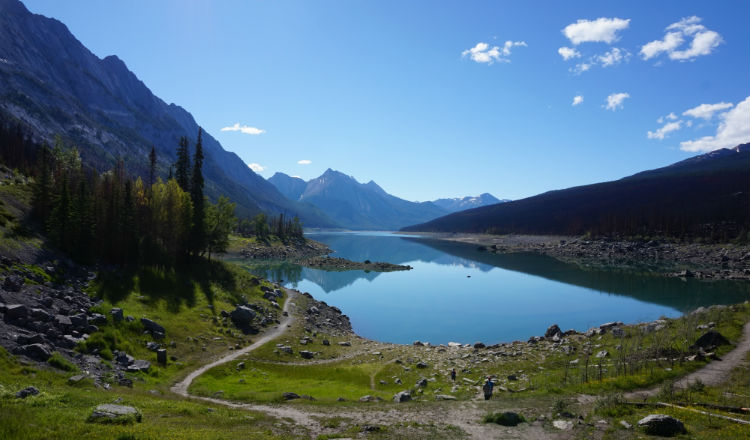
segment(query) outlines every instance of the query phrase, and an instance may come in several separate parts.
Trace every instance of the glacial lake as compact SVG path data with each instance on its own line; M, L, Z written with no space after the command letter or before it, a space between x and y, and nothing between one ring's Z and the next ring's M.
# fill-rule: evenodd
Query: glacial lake
M593 268L585 268L537 254L494 254L477 250L477 246L427 238L372 232L306 233L309 238L325 243L336 252L331 255L358 261L387 262L412 266L413 270L381 273L360 271L327 271L288 264L247 262L248 270L273 280L283 280L286 286L310 293L317 299L338 307L350 317L354 330L361 336L379 341L409 344L416 340L438 344L451 342L470 343L481 341L487 344L524 340L536 335L542 335L551 324L558 324L560 328L582 331L609 321L632 323L652 321L662 316L676 317L702 306L739 303L750 298L750 283L735 281L704 281L656 276L645 271Z

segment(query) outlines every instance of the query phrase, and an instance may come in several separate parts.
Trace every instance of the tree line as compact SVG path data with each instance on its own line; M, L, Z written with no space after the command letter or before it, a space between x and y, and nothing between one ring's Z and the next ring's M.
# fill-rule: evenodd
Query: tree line
M283 242L303 240L303 226L299 218L295 215L293 218L285 217L283 213L277 216L269 217L262 212L251 219L243 219L239 221L237 228L237 233L245 237L251 237L253 236L262 241L268 241L273 235Z
M227 250L229 233L237 226L233 203L223 196L215 203L208 201L204 195L202 132L200 128L191 158L188 138L182 137L179 141L174 173L165 181L156 176L156 155L154 147L149 154L150 170L147 183L140 177L128 176L122 160L118 160L112 169L101 173L83 163L76 148L65 146L60 136L56 137L53 147L34 142L19 126L0 124L0 157L6 165L34 177L31 216L44 228L51 243L80 263L98 262L127 265L174 265L198 257L210 255Z

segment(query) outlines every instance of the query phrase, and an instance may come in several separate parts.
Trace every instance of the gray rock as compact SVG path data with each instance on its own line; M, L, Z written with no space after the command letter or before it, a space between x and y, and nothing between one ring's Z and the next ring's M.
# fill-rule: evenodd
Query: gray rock
M416 382L416 385L423 388L427 386L428 384L428 383L427 379L423 378L422 378Z
M393 396L394 401L399 403L409 401L411 400L411 395L409 391L401 391Z
M53 317L54 316L45 310L40 308L32 308L30 312L31 317L36 320L42 321L44 322L51 321Z
M88 318L85 314L81 313L69 317L73 327L77 329L85 328L88 324Z
M164 327L154 321L147 318L141 318L141 322L146 330L150 332L155 336L158 334L164 335L165 331Z
M611 330L613 336L620 338L625 336L625 331L620 327L613 327Z
M119 352L115 353L115 362L120 365L125 367L130 365L134 362L134 358L126 353L124 352Z
M112 404L102 404L97 406L87 420L88 422L119 423L131 423L134 421L141 422L141 414L136 408L128 406Z
M17 292L21 289L25 282L24 278L17 275L11 275L6 277L3 283L3 289L9 292Z
M106 317L102 314L98 313L94 313L89 317L89 322L94 325L104 325L108 322L107 321Z
M78 374L73 376L68 379L68 384L75 384L80 382L86 378L86 375L82 374Z
M563 334L561 330L557 324L554 324L548 328L545 333L545 338L551 338L555 335Z
M718 332L714 330L710 330L697 339L695 343L689 347L694 350L702 349L707 351L712 350L722 345L729 344L729 341L722 335Z
M327 346L331 345L330 344L329 340L325 339L322 340L322 345Z
M315 353L310 351L302 350L299 352L301 357L305 359L311 359L313 358Z
M343 341L338 343L339 346L351 346L351 343L348 341Z
M284 392L282 395L282 397L286 400L291 400L298 399L301 397L297 394L292 392Z
M686 433L686 432L683 422L670 416L662 414L651 414L638 421L638 427L643 427L647 434L663 436L672 436L678 434Z
M146 348L151 351L155 352L161 348L160 344L150 341L146 343Z
M28 309L25 305L21 304L15 304L11 305L7 305L6 308L4 317L6 321L13 321L17 320L24 319L28 316Z
M46 362L51 356L50 352L44 345L37 343L23 346L16 349L15 352L16 354L20 354L28 357L34 360L42 362Z
M620 420L619 424L624 428L627 429L631 429L632 427L632 425L626 421L624 420Z
M143 360L136 360L126 368L130 372L136 372L141 371L146 372L150 369L151 365L149 361Z
M434 396L436 400L457 400L456 397L451 395L438 394Z
M378 402L383 400L379 397L370 395L366 395L358 399L361 402Z
M39 394L39 390L33 386L29 386L29 387L23 389L17 392L15 395L16 398L25 399L26 397Z
M477 349L481 349L486 347L484 343L480 342L476 342L473 344L473 348Z
M563 420L554 420L553 422L553 426L558 429L563 430L569 430L573 428L573 424L571 421Z
M429 365L427 363L419 361L416 365L417 368L423 369L428 368Z
M64 315L59 314L55 316L55 322L56 326L64 331L72 327L72 322L70 318Z
M123 310L120 308L113 308L109 311L112 316L113 320L114 323L118 323L122 321L124 319L123 314Z
M594 356L597 358L604 358L609 356L609 352L606 350L601 350Z

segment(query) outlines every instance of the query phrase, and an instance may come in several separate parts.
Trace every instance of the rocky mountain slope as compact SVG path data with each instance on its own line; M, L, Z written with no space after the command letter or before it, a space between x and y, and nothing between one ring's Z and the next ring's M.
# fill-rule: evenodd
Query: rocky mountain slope
M389 194L373 181L364 184L338 171L328 169L323 175L307 182L278 172L268 180L289 198L314 205L327 214L342 227L357 230L394 230L416 222L426 221L445 215L448 211L430 202L410 202Z
M748 236L750 220L750 197L748 185L750 178L750 144L744 144L731 149L723 149L688 159L663 168L642 172L619 180L553 191L524 199L455 213L429 222L403 228L407 231L464 232L502 234L542 234L628 236L667 236L681 238L699 237L715 241L727 241Z
M445 198L434 200L432 203L450 212L455 212L501 203L507 202L511 200L505 199L501 200L488 193L484 193L478 196L469 196L457 198Z
M114 55L99 59L78 41L60 21L30 13L19 0L0 0L0 117L7 120L18 121L31 128L37 138L50 140L59 133L66 142L79 147L83 160L101 171L111 168L118 158L122 159L129 172L141 175L147 175L149 150L154 146L158 156L158 172L164 178L174 160L178 139L186 135L193 145L198 132L198 124L190 113L178 105L166 103L152 93L120 59ZM205 158L204 171L207 193L212 199L225 194L238 204L238 215L252 215L259 212L297 214L307 226L333 226L333 222L313 207L288 200L264 179L256 174L235 154L227 151L208 133L204 133L203 140Z

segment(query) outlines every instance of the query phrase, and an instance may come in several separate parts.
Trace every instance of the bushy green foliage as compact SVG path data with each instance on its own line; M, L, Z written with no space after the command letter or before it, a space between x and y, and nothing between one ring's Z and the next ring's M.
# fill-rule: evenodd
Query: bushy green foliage
M504 426L515 426L526 421L523 415L518 414L510 412L500 412L496 413L491 413L486 415L482 418L483 423L495 423Z
M61 370L71 372L78 371L78 368L59 353L54 351L51 356L47 361L52 366Z

